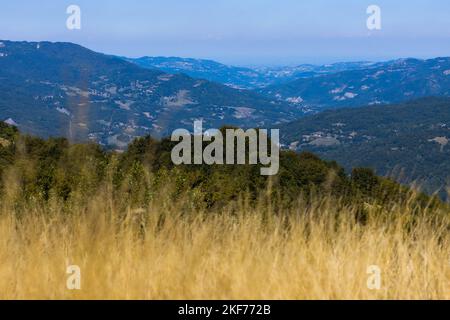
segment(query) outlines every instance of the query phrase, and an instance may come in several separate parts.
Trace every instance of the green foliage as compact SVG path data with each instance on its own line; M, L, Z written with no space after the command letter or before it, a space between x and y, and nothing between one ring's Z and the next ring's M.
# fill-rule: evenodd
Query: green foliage
M28 136L20 136L13 128L3 127L1 134L14 141L11 145L0 147L1 172L5 173L2 185L2 194L11 194L7 179L13 172L18 189L13 198L7 200L16 202L31 201L46 202L54 200L69 204L74 201L86 201L102 190L109 193L116 204L122 207L144 207L163 193L174 201L182 197L187 197L196 208L222 207L242 199L254 203L264 197L275 205L292 206L300 199L308 200L312 197L330 195L347 203L377 202L382 204L394 201L407 201L409 190L392 181L377 177L371 169L355 169L350 177L346 175L344 169L334 162L323 161L312 153L303 153L299 154L289 151L282 151L280 155L280 173L273 177L260 176L260 165L185 165L175 166L171 160L171 151L175 143L167 139L158 141L148 136L136 139L124 153L108 152L93 144L70 144L67 140L53 138L46 140ZM430 198L423 196L423 203L427 202Z
M414 184L421 187L427 194L432 194L438 191L440 196L445 200L450 179L450 123L450 98L426 98L401 104L332 110L298 120L281 127L282 142L288 146L295 142L298 150L313 152L322 158L335 160L342 164L348 172L357 167L366 167L374 169L377 175L391 177L402 184L409 185ZM317 136L334 141L339 143L313 143Z

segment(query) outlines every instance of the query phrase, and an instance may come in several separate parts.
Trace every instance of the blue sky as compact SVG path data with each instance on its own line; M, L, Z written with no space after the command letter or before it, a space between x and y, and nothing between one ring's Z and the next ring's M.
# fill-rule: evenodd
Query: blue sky
M0 7L0 39L39 41L43 40L75 42L101 52L128 56L161 55L216 59L223 62L240 65L319 63L356 60L383 60L402 57L423 57L450 56L450 0L370 0L148 0L71 0L2 0ZM382 29L378 31L369 31L366 26L366 8L372 4L380 5L382 16ZM82 30L68 31L65 24L67 18L66 9L71 4L80 5L82 12Z

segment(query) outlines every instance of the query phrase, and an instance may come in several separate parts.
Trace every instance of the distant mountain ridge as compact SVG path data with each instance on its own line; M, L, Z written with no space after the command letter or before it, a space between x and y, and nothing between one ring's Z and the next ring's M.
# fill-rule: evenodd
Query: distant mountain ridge
M158 70L149 70L115 57L95 52L72 43L28 42L0 41L0 117L4 120L14 121L22 131L43 136L65 136L77 141L91 140L107 145L113 145L123 148L135 137L150 134L157 136L166 135L176 128L192 128L194 120L203 119L206 126L215 128L225 125L232 125L244 127L267 126L271 124L291 121L302 114L300 110L249 91L233 89L224 85L204 80L195 79L183 74L168 74Z
M348 70L354 70L368 67L374 65L372 62L347 62L324 65L318 65L304 64L296 66L268 67L239 67L227 65L211 60L174 57L150 57L148 56L135 59L125 58L124 59L146 68L163 71L168 73L175 74L183 73L195 78L204 79L224 84L231 87L250 90L259 89L272 85L286 83L297 79L306 78Z

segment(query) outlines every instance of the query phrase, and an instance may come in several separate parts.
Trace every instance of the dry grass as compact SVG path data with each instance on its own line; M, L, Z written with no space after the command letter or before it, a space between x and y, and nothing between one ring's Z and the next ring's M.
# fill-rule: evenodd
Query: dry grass
M355 222L355 213L353 208L338 208L330 202L323 202L312 207L299 203L297 209L276 214L267 209L252 209L243 205L234 213L228 210L206 213L196 212L184 201L172 205L168 199L159 199L147 209L121 212L115 209L107 196L100 196L87 206L74 208L63 214L59 205L16 210L3 200L0 216L0 299L7 299L446 299L450 298L449 242L449 212L420 212L413 221L409 206L382 212L375 208L369 209L369 217L365 224ZM82 289L77 292L66 289L66 266L80 265ZM369 290L367 286L367 268L370 264L381 267L382 286L380 290Z

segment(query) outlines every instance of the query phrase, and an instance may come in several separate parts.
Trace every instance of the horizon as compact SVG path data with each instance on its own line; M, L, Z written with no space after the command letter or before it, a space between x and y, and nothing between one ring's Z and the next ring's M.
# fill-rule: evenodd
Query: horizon
M392 61L414 59L423 61L444 58L450 58L450 55L444 56L433 56L424 58L412 56L397 57L393 57L389 59L369 60L359 59L361 60L342 59L331 61L327 63L317 63L301 62L285 64L250 64L244 65L234 64L230 64L223 61L211 58L203 57L178 56L174 55L158 55L152 56L148 55L140 56L134 56L118 55L107 52L98 51L78 43L67 41L55 41L43 40L39 41L0 39L0 42L14 42L37 43L41 43L46 42L54 44L61 44L65 43L79 46L97 53L113 56L120 58L138 59L149 58L161 58L168 59L172 58L211 61L232 67L255 68L270 67L274 68L291 67L306 65L323 66L344 63L356 63L360 62L367 63L384 63Z
M215 60L229 65L244 66L286 66L300 64L311 64L320 65L348 61L384 61L408 57L423 59L450 55L450 3L440 0L430 3L424 0L413 0L405 4L379 0L374 3L381 8L381 29L369 31L366 25L367 15L366 8L375 2L347 0L338 4L328 0L320 0L313 3L302 3L292 0L286 0L281 4L273 0L249 0L244 3L234 0L217 0L213 3L205 0L198 0L187 3L178 0L141 2L136 0L128 1L126 7L118 0L92 2L81 0L75 2L81 9L81 30L67 30L65 23L68 16L65 9L74 2L46 0L36 3L25 0L4 3L0 16L0 38L13 40L73 42L98 52L128 57L155 56L171 56ZM20 24L20 29L13 27Z

